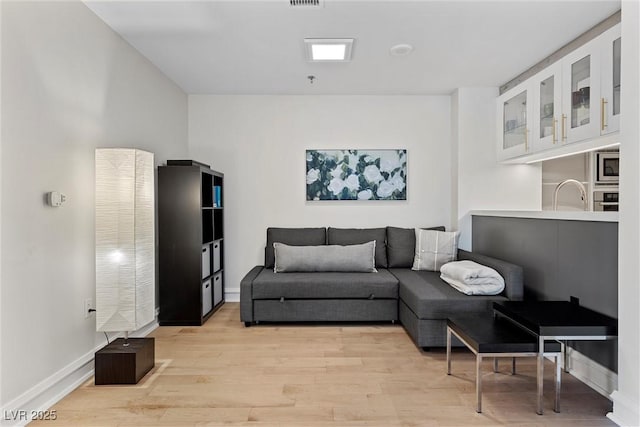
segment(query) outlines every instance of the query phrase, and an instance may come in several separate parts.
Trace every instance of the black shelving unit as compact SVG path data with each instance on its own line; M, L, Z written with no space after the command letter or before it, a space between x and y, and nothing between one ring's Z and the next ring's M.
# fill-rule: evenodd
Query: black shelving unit
M159 280L160 325L201 325L218 309L224 304L224 205L223 200L224 174L211 170L209 166L192 160L168 160L166 166L158 167Z

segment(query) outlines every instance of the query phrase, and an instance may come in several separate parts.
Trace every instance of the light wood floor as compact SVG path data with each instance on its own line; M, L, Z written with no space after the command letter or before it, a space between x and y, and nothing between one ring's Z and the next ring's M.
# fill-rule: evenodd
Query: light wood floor
M445 353L443 348L425 352L416 348L402 327L397 325L331 325L257 326L245 328L239 319L239 304L229 302L202 327L161 327L152 334L156 337L156 367L136 386L93 386L93 378L54 406L58 420L40 422L43 426L66 425L90 426L210 426L222 424L236 426L453 426L482 425L557 426L613 426L604 415L611 410L610 402L568 374L563 374L562 413L552 411L552 363L548 365L545 387L545 414L541 416L535 414L535 367L533 359L520 359L518 376L509 375L509 360L503 361L500 373L492 373L491 360L486 361L484 373L483 414L475 413L474 358L470 352L460 349L453 353L453 376L445 375Z

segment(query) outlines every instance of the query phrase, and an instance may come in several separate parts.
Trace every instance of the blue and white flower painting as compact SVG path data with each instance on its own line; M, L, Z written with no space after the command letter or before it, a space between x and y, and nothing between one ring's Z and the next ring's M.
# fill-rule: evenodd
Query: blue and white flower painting
M306 166L307 200L406 200L407 190L407 151L403 149L389 149L385 150L306 150Z

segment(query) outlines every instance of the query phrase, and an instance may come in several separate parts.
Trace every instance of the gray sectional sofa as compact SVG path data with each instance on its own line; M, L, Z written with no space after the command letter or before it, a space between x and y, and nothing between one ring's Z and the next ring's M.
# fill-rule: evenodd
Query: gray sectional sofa
M441 279L439 272L411 270L415 248L415 229L386 227L369 229L307 228L268 228L265 252L265 265L252 268L241 281L241 319L247 326L261 322L339 322L362 321L389 322L400 321L418 347L437 347L446 345L446 319L450 314L490 312L492 301L521 300L523 295L522 267L472 252L458 250L458 259L467 259L492 267L505 278L505 292L496 296L469 296L458 292ZM376 240L375 262L378 273L336 272L306 272L274 273L274 254L273 243L278 242L293 246L340 245L360 244ZM442 226L433 229L445 230Z

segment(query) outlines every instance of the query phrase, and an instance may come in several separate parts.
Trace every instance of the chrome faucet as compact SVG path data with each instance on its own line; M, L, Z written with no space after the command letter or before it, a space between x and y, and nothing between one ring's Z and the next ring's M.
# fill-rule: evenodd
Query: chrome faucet
M556 186L553 197L553 210L556 211L557 209L557 204L558 192L564 185L568 184L572 184L576 185L579 189L581 194L581 198L583 202L585 211L589 210L588 197L586 189L584 185L580 181L573 179L568 179L561 182Z

